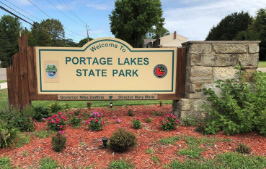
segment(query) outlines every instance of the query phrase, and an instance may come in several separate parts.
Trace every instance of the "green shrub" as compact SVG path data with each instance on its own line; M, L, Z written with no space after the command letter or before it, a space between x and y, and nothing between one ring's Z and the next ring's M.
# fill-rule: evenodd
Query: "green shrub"
M117 128L119 129L115 131L110 138L110 147L113 151L118 152L123 152L127 150L128 150L128 148L132 147L137 145L137 138L135 134L129 131L127 131L123 128Z
M57 113L61 110L63 109L61 105L60 106L58 102L54 102L49 105L51 112L52 113Z
M81 116L80 111L73 111L75 112L71 112L70 119L69 120L69 124L74 127L79 127L82 121L82 117Z
M163 130L172 130L176 129L177 126L179 121L176 117L177 116L175 116L171 114L172 115L167 114L165 118L163 119L158 120L160 121L161 127Z
M258 130L261 134L266 135L266 106L265 102L266 98L266 75L260 72L255 73L253 77L254 82L255 83L251 85L247 83L244 77L245 73L240 66L239 68L238 66L237 79L228 79L224 81L216 81L216 87L221 90L221 95L219 96L211 89L204 89L204 94L208 96L208 100L212 104L204 104L203 106L208 114L208 118L205 129L204 128L206 134L215 134L221 129L228 135L239 133L246 133L254 130Z
M120 160L118 161L113 161L111 162L109 167L107 168L110 169L133 169L134 168L134 164L130 164L128 161Z
M132 120L133 128L136 129L140 129L142 125L142 124L139 118L137 116L137 118Z
M11 143L14 143L14 141L17 137L18 133L18 129L16 128L11 128L7 125L8 124L0 120L0 148L4 148L8 147Z
M41 106L37 107L34 107L35 114L33 118L37 120L38 121L42 121L44 119L48 118L50 115L49 108Z
M128 116L134 116L134 114L132 110L128 110Z
M66 137L64 135L64 131L58 131L58 132L55 137L54 135L52 138L52 144L53 150L55 150L57 152L61 152L65 147L66 141Z
M33 131L35 130L34 121L36 121L31 118L35 115L35 112L31 106L26 106L25 108L20 111L20 110L14 107L12 108L5 109L1 111L0 112L0 119L6 123L9 129L13 128L17 128L21 131Z
M235 151L243 154L249 154L251 152L251 148L244 144L241 144L237 147L236 147Z

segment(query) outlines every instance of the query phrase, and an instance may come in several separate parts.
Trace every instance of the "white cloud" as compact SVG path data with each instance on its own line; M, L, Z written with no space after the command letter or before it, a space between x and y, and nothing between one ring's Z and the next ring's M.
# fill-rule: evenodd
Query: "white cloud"
M264 0L216 0L211 3L204 1L202 1L207 3L200 3L200 5L175 8L168 9L164 11L165 22L165 26L170 32L174 32L175 30L180 34L189 38L189 40L204 40L208 33L211 28L219 23L221 19L230 14L236 12L242 12L240 11L248 12L251 16L255 16L257 10L261 8L266 8L266 1ZM193 3L199 0L187 0Z
M24 6L25 4L25 6L29 5L31 5L31 3L27 0L15 0L13 3L17 4L22 5Z

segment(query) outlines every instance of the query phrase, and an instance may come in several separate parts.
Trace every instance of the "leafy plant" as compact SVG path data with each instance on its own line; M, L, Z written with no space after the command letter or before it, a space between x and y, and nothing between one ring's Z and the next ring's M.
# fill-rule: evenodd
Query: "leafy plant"
M14 143L14 141L17 137L18 133L18 129L16 128L9 128L7 124L7 123L0 121L0 148L4 148L8 147L11 143Z
M52 113L56 113L60 111L61 109L62 111L62 106L60 106L58 102L54 102L49 105L49 106Z
M35 131L34 134L36 137L41 138L46 138L50 136L54 131L50 131L49 129L49 131L43 130L37 130L39 131Z
M20 147L21 147L25 144L29 144L30 142L30 135L28 135L24 133L19 133L15 142L15 146L19 148Z
M155 155L151 155L151 159L155 164L159 164L160 158L159 157Z
M140 129L142 125L142 124L140 120L138 116L137 118L132 120L133 128L136 129Z
M204 133L209 134L215 134L221 129L228 135L239 133L244 133L252 131L256 129L262 134L266 134L266 107L265 103L266 95L266 76L260 72L256 73L253 78L254 84L252 85L248 84L245 79L245 71L243 71L241 67L236 67L237 71L238 70L236 79L228 79L224 81L220 80L216 82L216 87L221 90L221 94L220 98L212 89L204 89L204 94L208 96L208 100L212 104L204 104L203 106L208 113L209 117L207 121Z
M54 135L52 138L52 145L53 149L57 152L61 152L65 147L66 141L66 137L64 135L64 131L58 131L58 132L55 137Z
M82 117L80 113L80 111L73 111L75 112L71 112L70 119L69 120L69 124L72 126L76 127L80 126L80 125L82 121Z
M153 148L150 148L146 150L145 153L148 154L152 154L153 155L155 151Z
M49 117L50 115L49 108L41 106L37 106L39 107L34 107L35 114L33 118L37 120L37 121L41 121Z
M134 114L132 110L128 110L128 116L134 116Z
M240 145L236 147L235 151L243 154L249 154L251 152L251 148L244 144L240 144Z
M55 114L50 117L47 118L47 124L49 129L56 131L63 130L65 126L65 124L67 120L65 116L60 112L57 114Z
M147 114L145 119L146 123L151 123L152 122L152 118L148 116L150 115Z
M133 169L134 168L134 164L129 163L128 161L120 160L118 161L113 161L111 162L109 167L107 168L110 169Z
M172 130L176 129L177 126L179 121L176 117L177 116L175 116L171 114L170 116L168 113L164 119L161 119L159 120L162 128L164 130Z
M133 132L127 131L123 128L118 128L112 135L110 138L110 147L113 151L118 152L123 152L127 150L128 150L128 148L132 147L137 145L137 138L135 134Z
M94 112L90 114L90 119L88 122L87 120L88 128L90 131L97 131L102 130L102 128L104 124L104 122L102 118L103 114L101 114L98 112Z

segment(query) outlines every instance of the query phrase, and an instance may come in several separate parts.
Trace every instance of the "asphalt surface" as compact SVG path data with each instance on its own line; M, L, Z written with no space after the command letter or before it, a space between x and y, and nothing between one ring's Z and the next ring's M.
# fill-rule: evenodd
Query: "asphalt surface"
M0 80L7 80L6 75L6 68L0 68Z

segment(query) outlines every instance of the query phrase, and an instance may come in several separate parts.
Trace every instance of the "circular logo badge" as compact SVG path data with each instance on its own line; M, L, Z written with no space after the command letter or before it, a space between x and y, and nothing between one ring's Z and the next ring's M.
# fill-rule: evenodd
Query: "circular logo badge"
M159 64L155 66L154 71L154 75L159 78L162 78L166 76L167 72L167 67L166 66L162 64Z

